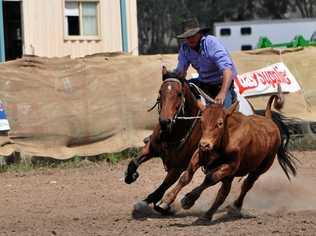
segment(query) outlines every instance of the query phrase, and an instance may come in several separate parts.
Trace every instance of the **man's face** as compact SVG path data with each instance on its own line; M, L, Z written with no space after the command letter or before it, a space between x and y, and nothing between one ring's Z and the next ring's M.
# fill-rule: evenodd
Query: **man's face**
M201 33L198 33L190 37L186 38L186 41L190 48L195 48L199 43L201 36L202 36Z

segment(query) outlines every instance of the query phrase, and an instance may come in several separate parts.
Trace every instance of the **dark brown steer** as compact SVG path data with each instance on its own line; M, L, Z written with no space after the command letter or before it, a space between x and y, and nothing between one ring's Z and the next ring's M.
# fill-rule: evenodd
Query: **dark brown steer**
M206 212L204 216L199 218L196 223L201 224L210 223L214 214L219 207L225 200L230 191L232 182L234 177L247 176L243 183L240 195L229 208L230 212L240 213L245 195L250 190L257 179L271 167L276 155L281 166L288 178L290 179L290 174L295 175L296 171L293 157L286 149L282 143L281 135L278 127L273 121L271 117L271 106L273 99L280 109L283 102L277 95L272 95L269 100L266 108L265 117L256 115L245 116L240 113L235 111L237 103L233 104L231 108L227 111L222 105L212 104L203 111L201 120L202 134L198 151L193 156L188 168L183 174L174 189L164 197L162 207L168 206L175 200L176 196L181 189L190 182L195 171L201 166L206 166L206 176L202 184L194 189L181 200L182 208L187 209L192 207L203 191L207 188L220 182L222 182L221 186L214 202L210 209Z

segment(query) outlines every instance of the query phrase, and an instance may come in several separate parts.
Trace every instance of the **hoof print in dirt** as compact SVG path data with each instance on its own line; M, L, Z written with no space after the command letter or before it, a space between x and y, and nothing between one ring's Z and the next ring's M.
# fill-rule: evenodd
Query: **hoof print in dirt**
M134 206L134 208L132 212L132 217L135 219L142 219L150 217L159 216L159 213L158 213L153 209L144 201L139 201L141 202L137 202Z
M228 205L226 208L227 214L232 217L239 218L243 218L247 219L252 218L256 218L255 216L243 210L240 210L233 205Z

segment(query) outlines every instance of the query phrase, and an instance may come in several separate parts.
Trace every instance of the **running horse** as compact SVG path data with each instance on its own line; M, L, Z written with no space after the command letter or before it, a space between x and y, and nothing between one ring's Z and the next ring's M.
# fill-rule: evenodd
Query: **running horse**
M240 195L228 208L228 212L241 216L241 210L246 193L251 189L257 179L271 167L276 156L286 176L290 179L290 174L296 176L295 158L282 143L284 141L281 135L279 128L272 119L271 105L274 100L275 108L280 109L283 105L284 99L280 95L272 95L269 99L264 116L257 115L245 116L239 112L235 112L238 103L233 104L228 110L217 104L213 104L209 106L203 111L201 120L202 134L198 149L194 154L187 170L184 172L176 186L166 195L162 201L161 207L169 206L174 200L182 188L190 182L196 170L201 166L205 166L206 171L206 175L202 184L195 188L190 192L181 200L181 204L184 209L188 209L192 207L203 191L207 188L221 182L222 183L214 202L209 210L194 223L199 224L206 224L210 223L214 214L225 200L230 191L233 179L239 177L247 176L242 185Z
M181 174L187 167L195 150L197 149L201 136L200 119L194 118L200 114L194 95L191 91L188 82L184 79L180 78L176 78L167 74L163 76L163 81L159 91L159 95L157 101L159 113L159 123L155 128L148 141L142 149L139 156L131 161L128 165L125 175L125 182L129 184L135 181L139 176L137 169L141 164L154 157L160 157L167 173L163 181L160 186L143 200L135 204L133 213L134 217L142 217L142 213L149 209L149 204L153 204L155 210L163 214L168 214L170 209L162 209L156 204L160 201L167 189L177 181Z

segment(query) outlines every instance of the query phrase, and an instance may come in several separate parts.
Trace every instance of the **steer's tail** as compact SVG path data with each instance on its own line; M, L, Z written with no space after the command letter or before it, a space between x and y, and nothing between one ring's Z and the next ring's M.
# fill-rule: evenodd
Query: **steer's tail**
M290 138L290 135L288 126L283 120L283 116L280 114L276 112L272 112L271 109L272 102L273 102L274 108L278 111L282 109L284 104L284 96L281 90L281 88L279 84L278 86L278 94L272 95L269 99L266 108L265 113L265 117L266 117L273 120L276 124L278 126L281 138L281 144L278 150L277 155L278 161L281 167L285 173L288 179L290 180L290 175L295 176L297 172L296 171L296 160L297 160L293 154L288 150L288 142Z
M267 104L265 114L266 117L271 119L272 117L271 106L273 101L273 105L275 109L279 111L283 108L284 104L284 94L282 92L281 87L282 86L278 85L278 93L274 95L270 96L270 97Z

